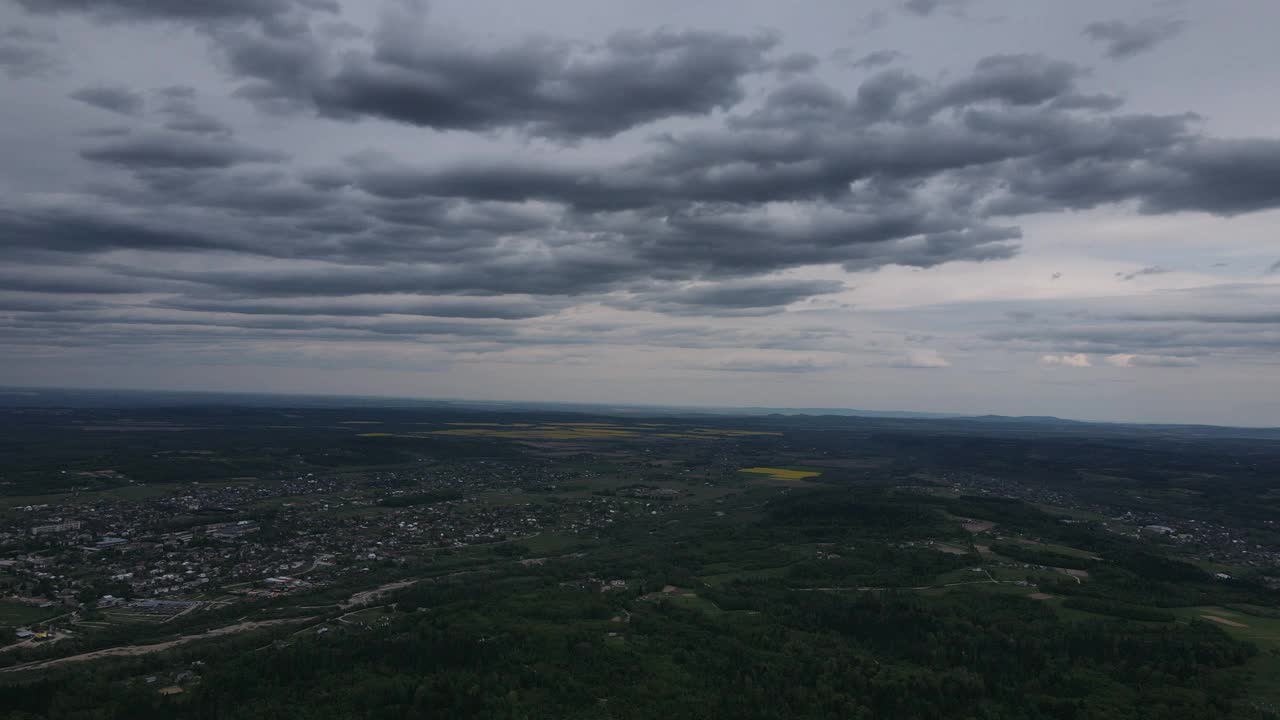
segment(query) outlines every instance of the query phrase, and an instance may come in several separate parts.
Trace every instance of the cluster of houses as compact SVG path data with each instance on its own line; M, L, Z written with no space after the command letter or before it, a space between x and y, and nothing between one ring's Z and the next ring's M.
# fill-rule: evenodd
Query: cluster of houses
M653 514L677 510L678 491L645 486L617 496L557 497L556 502L541 502L540 492L583 480L580 472L557 465L476 461L433 466L430 473L379 472L363 478L303 476L265 484L187 485L174 494L128 500L98 499L23 507L18 526L0 529L0 597L22 595L74 608L93 607L110 611L147 611L139 607L121 608L127 601L175 599L203 594L270 596L295 592L368 568L374 562L399 562L438 549L497 543L534 536L547 531L578 533L602 529L629 513ZM449 490L442 500L400 507L384 501L391 497ZM485 493L502 493L502 501L488 502Z

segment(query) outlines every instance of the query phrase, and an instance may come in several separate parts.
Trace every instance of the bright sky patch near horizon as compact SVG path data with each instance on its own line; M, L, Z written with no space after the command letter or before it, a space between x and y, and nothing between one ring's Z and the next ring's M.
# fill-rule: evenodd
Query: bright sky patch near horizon
M314 0L0 0L0 380L3 384L321 393L731 406L826 407L1066 416L1085 419L1280 425L1280 101L1273 92L1280 5L1262 0L1127 2L1020 0L836 2L549 0L541 3Z

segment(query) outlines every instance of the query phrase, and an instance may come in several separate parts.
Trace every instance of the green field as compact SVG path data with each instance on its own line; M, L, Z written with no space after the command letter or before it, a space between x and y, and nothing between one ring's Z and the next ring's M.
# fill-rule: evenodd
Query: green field
M1174 609L1174 614L1186 621L1194 619L1208 620L1234 637L1254 643L1262 650L1280 652L1280 618L1256 616L1239 611L1216 606L1202 606Z
M21 626L46 620L66 613L68 609L57 606L47 608L42 608L0 599L0 626Z

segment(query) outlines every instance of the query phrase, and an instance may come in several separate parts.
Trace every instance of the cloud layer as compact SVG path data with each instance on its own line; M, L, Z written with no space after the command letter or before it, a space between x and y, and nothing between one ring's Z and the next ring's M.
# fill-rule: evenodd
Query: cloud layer
M977 364L974 353L1011 352L1025 368L1138 369L1200 365L1208 348L1249 357L1275 341L1273 322L1226 299L1213 313L1159 312L1124 299L1109 311L1001 309L998 328L977 315L928 329L877 327L855 317L863 286L1023 262L1030 229L1048 217L1115 213L1155 221L1194 213L1225 221L1280 209L1280 139L1214 130L1200 108L1158 111L1133 107L1087 59L990 50L939 66L924 48L813 51L778 30L670 25L560 35L463 32L423 2L387 2L373 17L329 0L224 0L189 4L132 0L12 0L0 36L0 69L78 120L74 133L62 128L39 181L13 170L0 203L0 339L32 357L86 348L252 348L260 354L342 347L394 354L393 344L428 354L432 364L500 357L523 363L605 352L689 351L669 368L814 376L855 367L952 373ZM105 37L179 37L191 51L190 85L172 84L183 73L119 74L67 67L57 31L84 33ZM1189 28L1183 20L1088 22L1084 35L1114 59L1131 58ZM1194 275L1190 261L1116 253L1101 277L1113 293L1136 293ZM972 23L980 3L909 0L892 21L918 27ZM1087 271L1036 270L1067 293ZM736 350L729 358L694 354Z

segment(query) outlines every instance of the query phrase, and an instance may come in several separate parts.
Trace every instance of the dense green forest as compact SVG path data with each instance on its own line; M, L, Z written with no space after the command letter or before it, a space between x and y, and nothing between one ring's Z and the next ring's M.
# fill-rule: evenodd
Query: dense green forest
M596 552L542 564L508 563L475 577L446 575L399 590L385 607L361 612L359 623L328 623L322 635L313 626L176 651L175 655L53 670L41 677L16 677L0 686L0 703L9 718L456 718L947 718L1088 720L1239 718L1268 716L1246 700L1240 669L1260 651L1204 620L1176 623L1167 611L1079 594L1063 605L1089 614L1087 619L1065 618L1047 603L982 587L958 587L935 595L898 590L833 592L805 590L807 584L911 584L968 565L966 557L898 546L913 539L954 535L945 511L989 505L990 515L1051 531L1055 524L1030 507L975 499L939 500L886 491L823 490L782 496L749 521L724 528L691 517L689 526L658 536L639 527L618 528ZM867 548L854 556L796 562L782 575L700 583L695 578L735 546L766 559L773 544L796 536ZM1190 592L1214 592L1215 602L1248 595L1249 589L1203 585L1184 566L1134 550L1124 539L1100 538L1118 573L1081 586L1098 595L1125 591L1126 582L1186 581ZM196 668L181 695L161 696L146 676L171 677L177 668ZM629 577L624 591L604 592L584 578Z
M561 587L549 576L525 576L467 586L427 585L403 598L416 612L397 614L378 635L338 633L249 649L237 645L203 655L208 663L199 683L178 699L164 698L143 682L126 679L140 667L78 671L0 690L9 718L404 718L429 717L524 718L881 718L1214 718L1251 716L1229 671L1256 651L1205 622L1157 627L1117 622L1061 622L1044 606L1023 598L964 591L931 601L892 591L844 597L735 584L706 596L714 610L672 602L632 603L627 623L613 621L626 599Z

